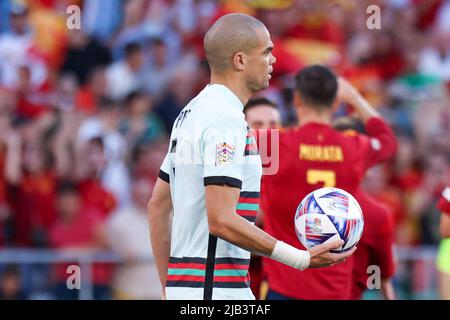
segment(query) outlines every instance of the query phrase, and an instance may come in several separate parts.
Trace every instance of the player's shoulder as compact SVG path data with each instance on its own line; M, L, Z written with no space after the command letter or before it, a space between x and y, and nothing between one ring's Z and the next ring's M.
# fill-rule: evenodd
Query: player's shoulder
M350 129L340 132L343 137L346 138L351 138L356 137L360 134L355 130L351 129Z
M230 105L226 100L222 99L218 95L213 93L203 92L196 96L184 109L189 110L190 115L195 121L196 125L205 129L211 126L240 127L246 127L245 118L243 112L235 106Z
M197 110L202 114L200 116L205 126L214 125L236 127L242 128L246 128L247 124L245 120L245 116L241 110L223 101L216 101L207 97L202 99L201 109Z
M338 142L341 146L351 148L349 149L357 151L357 150L362 151L366 149L360 147L367 145L370 143L368 136L364 134L352 129L348 129L343 131L338 130L333 128L333 135Z

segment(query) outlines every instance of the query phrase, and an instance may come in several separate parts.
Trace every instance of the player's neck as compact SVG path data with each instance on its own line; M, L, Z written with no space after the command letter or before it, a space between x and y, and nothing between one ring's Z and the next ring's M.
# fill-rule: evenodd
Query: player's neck
M300 110L297 112L299 121L299 126L302 126L309 123L317 123L327 125L331 125L332 119L332 115L328 112L320 112L320 113L309 110L304 110L300 111Z
M254 93L248 90L246 84L241 82L238 78L223 74L225 75L212 74L210 84L219 84L225 86L236 95L244 106Z

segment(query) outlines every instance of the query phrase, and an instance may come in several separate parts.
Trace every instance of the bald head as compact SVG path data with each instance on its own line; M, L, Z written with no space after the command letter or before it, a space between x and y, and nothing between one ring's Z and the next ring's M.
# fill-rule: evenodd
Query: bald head
M207 59L213 72L222 72L230 68L232 62L232 58L234 54L241 51L247 53L258 46L259 40L257 31L262 30L267 30L262 22L255 18L245 14L227 14L216 21L206 34L204 40L204 47Z

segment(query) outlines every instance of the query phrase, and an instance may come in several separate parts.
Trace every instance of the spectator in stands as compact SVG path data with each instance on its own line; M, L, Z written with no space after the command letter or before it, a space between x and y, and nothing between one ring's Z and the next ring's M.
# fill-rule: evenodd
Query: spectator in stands
M80 85L84 85L90 71L99 66L105 66L111 63L111 55L109 49L96 40L83 32L82 30L75 29L68 32L68 49L65 56L65 60L60 70L65 73L72 72L76 75Z
M11 129L5 133L6 135L7 151L6 156L5 173L5 177L9 185L9 201L11 207L14 224L14 238L17 244L23 246L46 246L48 229L55 219L55 213L52 208L52 204L54 200L57 178L56 172L52 169L51 155L38 133L36 131L36 139L30 140ZM28 126L27 130L34 130L29 121L22 126Z
M163 138L158 140L151 143L138 144L132 151L131 157L132 169L132 176L137 177L145 178L152 182L154 182L158 176L160 167L159 165L166 155L168 146L167 139Z
M51 229L49 234L51 247L55 249L83 253L99 250L104 250L109 247L109 243L106 232L104 218L95 209L91 208L84 203L75 184L68 182L62 182L58 187L56 202L55 206L58 213L58 219ZM93 265L92 273L93 291L94 299L110 299L110 294L109 284L111 279L111 267L106 264L97 263ZM76 299L80 290L69 290L66 283L68 275L66 270L70 264L58 264L55 271L56 291L56 295L58 299Z
M0 300L26 300L27 298L25 294L22 289L22 281L20 271L18 266L12 264L7 266L0 275Z
M165 131L164 125L159 118L153 111L153 98L140 91L136 91L127 95L125 102L126 113L121 125L121 130L124 136L127 141L127 145L132 149L138 144L147 143L151 142L156 139L160 138L164 135Z
M75 108L77 110L88 115L95 115L98 111L98 106L102 98L106 97L107 94L106 91L107 82L106 77L106 71L104 66L99 66L89 71L88 77L85 85L80 87L76 93L74 98Z
M448 41L450 34L450 30L435 29L432 34L430 44L424 48L424 49L421 53L419 64L419 70L425 74L434 75L438 77L442 80L446 82L450 82L450 42Z
M11 88L17 85L19 79L18 68L22 66L27 66L30 70L30 81L33 86L39 86L45 81L47 74L47 70L41 59L33 52L34 42L34 36L33 31L29 24L29 13L28 8L20 4L13 4L10 10L10 18L11 30L0 35L0 85L4 85Z
M164 39L156 38L151 41L150 51L151 55L150 59L151 63L145 73L144 78L144 82L145 90L151 94L154 95L160 94L166 90L175 72L177 65L168 60L168 51L169 49Z
M76 180L78 183L80 194L86 205L94 209L104 217L109 216L115 208L117 204L116 197L102 185L101 176L106 165L106 161L104 149L104 143L101 137L94 137L88 141L84 149L79 150L78 159L76 163L77 176ZM84 154L88 154L88 156L81 156Z
M116 62L109 66L106 72L107 84L107 92L110 97L115 100L120 100L124 98L133 91L140 89L142 86L140 79L144 62L143 52L141 46L137 43L130 43L125 48L125 58Z
M149 260L153 258L151 250L148 245L149 233L149 228L147 218L147 205L149 197L153 189L153 183L141 178L136 178L132 186L132 203L128 206L115 212L110 218L108 222L108 233L112 245L112 249L119 254L124 261L118 266L113 283L114 295L115 299L160 299L160 287L158 275L154 262Z
M123 4L121 0L110 0L106 2L102 2L94 0L83 0L83 7L82 24L87 33L105 43L110 40L112 35L120 25L123 16L122 11Z
M108 190L113 193L118 201L119 206L127 204L129 200L130 181L129 172L125 162L128 148L126 141L118 129L121 115L122 115L120 105L108 99L103 99L100 101L98 114L91 117L82 122L78 132L76 152L79 157L77 163L83 166L83 157L85 157L86 143L93 138L101 137L104 148L103 150L106 163L101 173L101 177L102 185Z
M182 109L189 101L193 96L196 84L193 80L190 70L181 69L177 69L170 83L167 91L159 103L155 107L155 113L158 114L163 122L167 132L171 132L174 121Z

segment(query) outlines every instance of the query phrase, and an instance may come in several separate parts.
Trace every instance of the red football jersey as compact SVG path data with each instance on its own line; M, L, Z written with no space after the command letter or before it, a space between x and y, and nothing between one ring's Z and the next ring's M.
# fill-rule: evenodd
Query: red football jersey
M442 193L437 206L440 211L449 215L450 215L450 187L446 187Z
M304 249L297 237L294 228L294 219L296 208L304 197L311 192L324 186L341 188L352 194L356 191L368 167L392 157L396 149L396 141L391 129L382 119L372 118L366 124L367 135L362 135L352 131L340 132L328 125L316 123L309 123L298 128L279 131L279 157L272 153L272 157L278 158L279 166L277 174L262 176L261 208L264 213L264 229L276 238L300 249ZM332 267L306 270L302 272L270 259L265 259L264 266L270 289L295 299L350 299L352 271L352 259ZM265 146L260 145L261 154L266 154Z
M357 246L358 248L353 256L353 282L351 299L361 299L363 293L367 287L367 280L369 275L373 274L373 270L368 273L368 266L375 265L380 268L380 275L383 280L392 277L395 271L395 266L393 252L394 227L392 215L387 208L377 203L376 200L360 190L354 195L360 205L364 215L364 230L361 238Z

